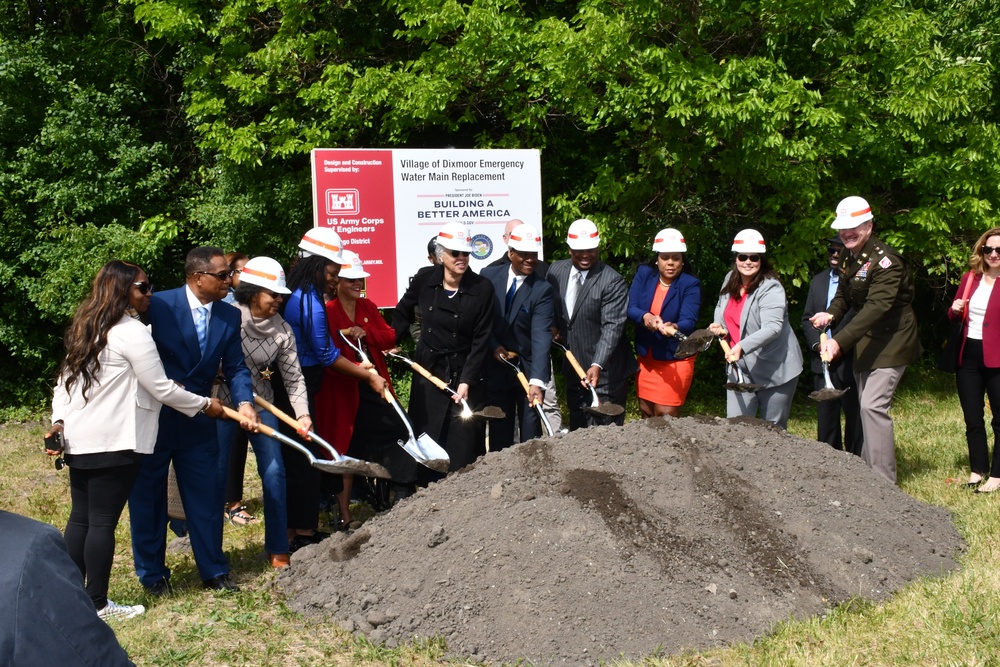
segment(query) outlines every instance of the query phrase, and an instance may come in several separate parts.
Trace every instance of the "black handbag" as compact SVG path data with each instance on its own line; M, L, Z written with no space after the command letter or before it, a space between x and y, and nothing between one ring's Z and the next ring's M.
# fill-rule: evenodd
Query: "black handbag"
M957 373L959 356L964 339L965 317L964 311L962 318L954 323L948 337L937 365L939 370L950 373ZM965 288L963 292L962 300L966 302L966 310L968 306L967 302L973 281L972 275L970 274Z

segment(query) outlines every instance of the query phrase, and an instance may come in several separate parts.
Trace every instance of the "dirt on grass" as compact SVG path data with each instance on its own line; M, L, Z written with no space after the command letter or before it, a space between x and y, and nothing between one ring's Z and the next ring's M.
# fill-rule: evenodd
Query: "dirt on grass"
M947 510L917 501L870 470L860 459L817 442L795 437L758 420L698 418L658 419L577 431L558 438L533 441L492 454L403 501L350 535L339 535L293 554L291 567L276 579L293 609L324 618L390 647L417 637L444 637L451 654L493 664L525 659L537 664L587 664L719 646L764 635L779 621L818 614L847 599L882 600L914 578L953 571L963 543Z

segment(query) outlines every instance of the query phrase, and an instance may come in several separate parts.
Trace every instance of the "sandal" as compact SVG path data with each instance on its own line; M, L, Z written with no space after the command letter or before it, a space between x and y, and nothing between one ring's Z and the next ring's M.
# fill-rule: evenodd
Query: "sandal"
M240 526L245 526L258 522L258 518L250 514L245 510L247 509L244 505L240 505L237 507L231 508L226 510L225 513L231 523Z

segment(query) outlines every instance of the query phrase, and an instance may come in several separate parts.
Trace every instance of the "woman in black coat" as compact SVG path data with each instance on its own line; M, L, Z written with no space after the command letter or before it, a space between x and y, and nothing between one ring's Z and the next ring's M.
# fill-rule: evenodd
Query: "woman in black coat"
M457 470L471 463L485 452L485 426L480 419L461 418L462 405L457 397L465 398L473 410L482 409L486 399L484 376L492 325L494 292L491 283L468 269L472 248L467 231L461 223L446 223L438 234L436 253L441 264L421 270L414 277L395 310L392 323L399 343L409 332L409 326L414 320L414 308L418 307L421 314L420 337L414 355L416 362L447 383L459 396L453 397L414 372L410 395L409 412L416 433L425 432L448 452L451 461L450 470Z

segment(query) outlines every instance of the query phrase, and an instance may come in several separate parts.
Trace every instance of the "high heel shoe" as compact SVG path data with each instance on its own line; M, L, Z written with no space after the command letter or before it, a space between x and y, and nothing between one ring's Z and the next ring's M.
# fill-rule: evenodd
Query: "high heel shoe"
M272 568L277 569L284 569L290 566L289 554L269 554L269 561Z
M993 477L989 477L980 487L975 490L975 493L982 494L992 493L1000 488L1000 478Z
M968 481L965 486L969 488L975 488L983 482L985 478L981 474L974 472L972 472Z

